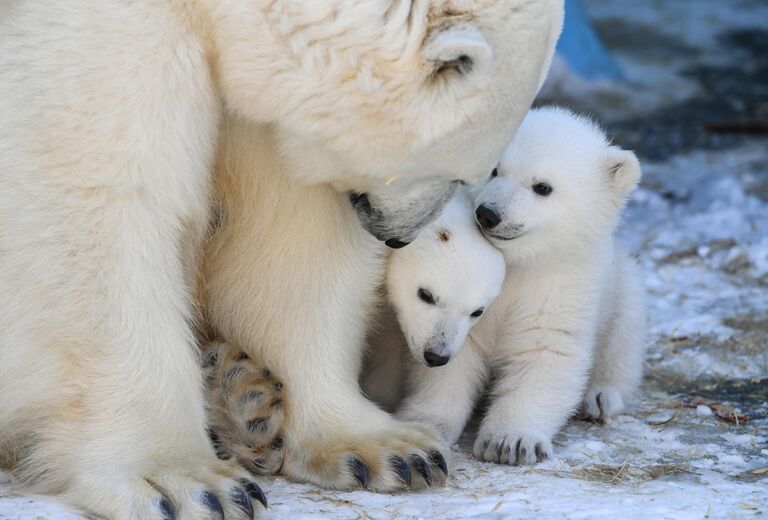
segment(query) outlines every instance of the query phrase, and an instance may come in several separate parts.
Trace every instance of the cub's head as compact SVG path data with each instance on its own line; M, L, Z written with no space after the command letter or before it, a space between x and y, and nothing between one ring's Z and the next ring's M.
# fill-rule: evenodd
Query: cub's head
M564 255L578 247L589 247L595 240L609 235L614 231L628 195L638 183L641 175L639 162L633 153L610 145L604 132L590 120L557 107L548 107L531 111L523 122L517 134L505 151L490 179L477 196L475 202L475 218L485 236L503 251L508 260L531 260L542 254Z
M380 238L406 243L450 197L457 183L471 183L487 175L529 107L547 72L562 23L564 0L338 0L258 2L254 0L200 0L208 6L210 53L223 99L231 111L256 121L274 124L292 177L308 183L328 182L349 193L364 226Z
M388 266L387 289L390 302L396 310L398 320L412 354L419 361L431 367L445 365L461 348L471 327L477 322L500 291L505 273L505 266L502 254L483 238L473 221L471 204L463 192L450 202L438 220L426 228L416 241L409 247L392 253Z

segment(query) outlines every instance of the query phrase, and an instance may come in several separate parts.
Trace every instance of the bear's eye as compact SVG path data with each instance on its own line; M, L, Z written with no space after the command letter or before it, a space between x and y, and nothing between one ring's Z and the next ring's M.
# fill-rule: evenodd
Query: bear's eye
M494 168L491 173L491 178L494 178L498 176L498 169L496 168Z
M470 314L470 315L472 318L476 318L480 317L483 313L484 312L484 308L479 308Z
M431 305L435 305L435 300L432 294L429 290L423 288L419 288L417 294L419 298L424 302Z
M549 183L543 182L539 182L531 187L536 194L544 197L548 196L552 193L553 189Z

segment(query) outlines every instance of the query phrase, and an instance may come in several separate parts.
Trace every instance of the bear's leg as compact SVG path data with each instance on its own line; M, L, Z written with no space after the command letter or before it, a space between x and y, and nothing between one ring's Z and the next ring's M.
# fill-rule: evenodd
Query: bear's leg
M577 333L578 327L570 329L561 322L557 328L545 328L539 325L530 326L528 333L523 328L505 334L499 341L499 351L503 353L498 360L498 372L491 398L491 404L484 417L473 450L475 456L482 460L512 465L537 463L552 456L552 438L575 410L585 389L592 356L591 340Z
M222 125L223 136L216 174L217 194L221 201L223 219L208 248L204 274L209 318L219 336L236 345L280 376L291 396L284 409L284 462L282 473L293 479L341 489L360 487L384 491L444 483L447 471L439 435L426 426L399 422L364 397L358 384L367 325L384 269L382 246L361 227L347 196L326 185L306 185L290 180L279 161L270 128L260 127L227 118Z
M612 290L610 321L597 341L594 363L587 392L585 394L582 406L583 415L592 420L606 422L622 412L627 404L632 400L641 382L645 349L646 327L644 293L638 268L626 257L619 257L616 262L617 270Z
M204 355L206 359L207 401L210 433L219 457L225 459L234 456L242 465L255 474L268 475L276 474L283 465L283 415L285 394L283 384L270 370L251 358L241 349L225 343L215 343L205 346Z
M117 520L198 520L215 518L242 519L253 517L254 505L248 495L261 496L248 471L217 459L206 433L202 374L190 324L194 260L188 256L200 243L207 218L210 175L219 110L203 49L187 31L188 19L178 20L167 6L146 2L66 2L55 6L23 1L0 15L0 187L0 458L13 464L14 475L34 492L54 494L95 516Z
M378 491L385 491L444 484L447 474L447 464L442 454L443 444L430 428L420 424L399 422L362 396L357 380L359 369L359 325L340 318L332 307L297 309L295 301L292 309L306 319L279 331L281 345L271 349L260 349L251 357L274 368L289 384L290 402L276 408L273 401L265 407L257 403L260 410L255 434L265 443L279 426L279 411L284 413L284 444L282 451L271 451L273 457L284 453L283 473L292 479L311 482L327 487L344 489L362 487ZM223 392L228 386L237 388L232 392L242 396L229 401L237 404L219 423L230 429L249 429L253 411L243 409L240 403L254 391L261 394L270 388L263 375L243 370L242 361L231 363L233 367L223 371L219 384ZM221 445L242 459L252 452L244 435L227 437ZM260 296L276 307L280 307L279 294L258 292ZM304 329L309 323L316 326L306 339ZM311 282L307 279L305 289L312 292ZM263 336L255 345L266 344ZM354 316L352 308L347 311Z
M329 338L315 342L311 353L303 352L295 354L310 357L306 363L298 363L285 369L286 380L291 382L291 405L286 414L286 459L283 471L288 476L297 480L313 482L323 486L342 489L361 487L377 491L387 491L444 484L447 476L447 463L444 457L444 444L432 429L423 424L401 422L379 409L363 396L357 383L357 370L349 370L349 353L337 348L328 348L324 344ZM327 359L323 362L316 356L323 356ZM339 337L337 345L345 345Z
M487 366L480 351L475 346L469 338L457 356L443 367L431 368L410 358L408 369L408 393L396 416L408 420L424 422L431 425L441 432L448 443L454 443L458 440L471 413L476 400L487 379Z
M11 196L1 196L5 209L18 204L18 212L8 212L10 233L0 233L0 249L5 250L0 271L0 294L4 294L0 323L3 333L0 343L0 424L3 440L10 441L15 474L35 491L56 494L92 514L122 520L183 518L196 520L214 518L220 509L230 518L252 518L254 506L247 492L259 498L263 496L245 470L217 459L207 436L199 359L188 322L190 311L184 264L178 246L185 233L175 217L157 209L151 193L121 193L110 188L61 187L61 178L58 185L38 200L24 200L26 192L9 188ZM55 198L55 205L42 203L48 197ZM12 233L16 240L6 242Z
M285 286L274 285L274 291L257 291L258 302L269 302L269 307L286 309L284 317L272 316L274 320L296 319L295 324L271 330L247 345L255 347L251 357L272 368L287 382L290 400L284 407L284 462L281 473L295 480L311 482L327 487L343 489L362 487L378 491L388 491L428 485L443 485L447 475L447 464L442 454L443 444L438 435L425 425L399 422L362 396L357 380L359 372L363 317L358 315L359 305L344 309L344 305L328 293L329 305L316 307L301 305L301 300L280 302ZM318 285L305 278L303 288L308 293L328 290L328 284ZM236 424L247 423L248 416L232 414L227 419ZM232 450L239 453L248 448L242 444ZM265 386L263 382L257 382L251 387L257 390ZM235 377L250 378L236 369ZM364 290L354 290L359 296L364 297ZM246 303L244 309L251 308L255 301ZM247 396L250 391L245 385L241 389ZM269 408L264 414L274 414L274 408ZM355 321L342 317L345 312Z

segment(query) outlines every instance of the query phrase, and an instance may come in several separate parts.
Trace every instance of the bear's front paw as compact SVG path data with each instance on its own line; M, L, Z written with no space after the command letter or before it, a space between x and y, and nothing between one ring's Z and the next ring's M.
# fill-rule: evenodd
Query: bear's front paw
M582 405L582 412L584 417L588 420L604 423L608 422L623 411L625 407L622 396L616 388L609 386L596 386L590 388L585 395Z
M220 343L206 348L209 366L207 396L211 436L218 455L222 458L234 457L247 469L256 474L264 475L277 474L284 461L283 439L284 405L284 385L270 370L251 358L240 349L224 343Z
M264 493L245 470L233 462L216 460L212 455L210 459L197 456L169 461L156 460L150 463L152 467L142 471L142 462L137 460L127 473L121 471L106 473L98 466L79 475L77 480L67 491L64 498L89 513L88 517L107 518L114 520L250 520L262 517L262 513L267 506L267 500Z
M261 511L268 506L266 497L258 485L249 478L244 470L231 462L214 460L206 464L194 463L188 468L175 468L152 475L145 476L144 481L160 495L156 503L156 511L163 520L171 520L184 518L206 520L217 518L248 520L261 517ZM139 516L139 518L155 518L155 516Z
M340 489L362 488L379 492L388 492L444 486L448 475L448 463L445 456L447 450L437 434L427 426L413 423L398 423L379 432L339 438L329 438L316 442L305 437L302 442L292 443L285 465L284 473L297 480L313 482L325 487Z
M529 465L544 461L552 456L553 450L550 439L535 432L494 430L494 431L481 430L475 442L473 452L478 459L501 464L516 465Z

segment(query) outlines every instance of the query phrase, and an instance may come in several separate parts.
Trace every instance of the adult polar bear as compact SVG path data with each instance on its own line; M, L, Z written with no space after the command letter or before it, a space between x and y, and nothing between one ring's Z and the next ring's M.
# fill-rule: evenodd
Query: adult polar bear
M0 433L2 462L13 464L16 476L39 492L54 493L91 513L116 519L209 518L221 509L228 519L253 515L239 479L246 476L234 465L217 461L205 433L202 381L190 325L196 257L209 217L210 176L223 109L254 122L272 124L288 154L300 151L307 167L290 172L305 183L331 182L344 191L368 191L374 180L398 173L401 181L384 197L377 222L363 221L381 239L403 241L419 227L413 215L431 215L452 182L486 174L528 107L548 65L562 18L562 0L318 0L309 10L303 1L183 0L5 2L0 5L0 332ZM291 344L295 362L311 374L312 355L345 338L338 329L318 343ZM323 434L323 411L334 412L334 402L316 395L317 410L300 431L307 436ZM305 477L324 483L328 468L307 466ZM356 422L352 415L334 425L341 429ZM262 268L280 274L274 262Z

